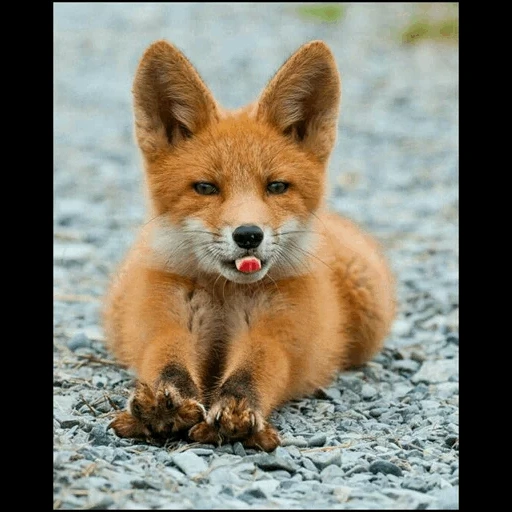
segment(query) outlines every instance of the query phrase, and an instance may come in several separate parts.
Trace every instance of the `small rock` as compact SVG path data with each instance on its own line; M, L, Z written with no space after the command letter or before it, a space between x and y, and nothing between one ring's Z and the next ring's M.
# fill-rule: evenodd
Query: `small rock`
M324 389L326 397L330 400L335 401L339 401L341 398L342 394L340 390L336 388L329 388L325 390Z
M458 449L458 443L459 439L458 436L454 435L450 435L446 437L444 441L447 446L451 448L452 447Z
M221 453L232 454L234 453L232 444L226 444L218 447L216 450L217 453Z
M188 450L189 451L199 456L209 456L213 454L214 452L214 450L213 449L201 448L193 448Z
M340 383L343 390L343 400L346 400L346 391L351 391L357 394L360 393L363 385L361 380L358 376L352 375L346 375L350 372L345 372L340 378ZM361 372L357 372L362 376L363 374Z
M189 451L180 452L173 455L172 458L173 463L188 476L192 477L196 475L205 471L208 467L205 461L197 455Z
M320 480L320 476L317 469L315 468L313 464L314 470L309 470L305 468L298 468L297 473L301 475L305 481Z
M291 445L284 448L282 449L285 449L287 451L290 456L297 459L302 457L302 455L298 448L295 446Z
M276 457L281 457L285 459L290 459L291 461L291 456L288 450L280 446L278 446L273 453L274 453Z
M347 502L352 492L352 488L345 486L337 486L333 491L333 496L336 497L339 502L343 503Z
M308 446L313 447L319 447L324 446L327 440L326 435L324 434L317 434L313 436L308 440Z
M54 414L55 419L59 422L61 428L66 429L68 429L81 424L82 422L80 419L71 415L58 414Z
M357 403L361 401L361 397L353 391L349 389L345 389L343 392L342 397L342 401L345 403L352 404Z
M107 381L107 379L106 378L101 376L95 375L92 379L92 384L96 387L101 389L106 387Z
M408 489L419 492L424 493L428 492L432 487L432 486L428 481L423 478L415 477L405 477L401 485L404 489Z
M137 479L136 479L131 482L132 488L137 489L147 490L149 489L158 490L162 487L154 484L154 483L147 480Z
M95 425L91 430L89 434L89 439L93 445L108 445L111 441L107 433L106 428L100 425Z
M415 361L411 359L405 359L403 360L393 361L391 365L391 369L401 371L413 372L417 371L420 365L419 362Z
M254 464L262 469L266 471L278 470L282 469L289 472L294 473L298 468L297 464L290 458L286 458L275 456L268 454L261 454L253 459Z
M369 467L368 464L358 464L345 473L345 476L349 476L355 474L363 473L367 473L369 471Z
M446 487L442 489L435 494L437 501L436 505L433 509L455 510L459 510L459 486L453 487Z
M341 466L341 450L333 450L328 452L324 452L308 453L307 455L318 469L322 470L328 466L333 464L334 465Z
M75 351L80 348L91 348L91 341L84 332L78 332L67 342L67 346L71 351Z
M459 390L459 382L443 382L435 385L435 395L441 398L446 399L458 394Z
M285 447L286 446L295 446L299 448L303 448L308 446L308 444L306 440L301 436L294 437L288 436L282 438L281 446Z
M253 501L257 500L266 499L267 497L263 491L261 489L257 488L252 488L244 491L236 497L250 504L254 502Z
M59 410L63 412L70 412L75 401L75 399L73 396L63 395L54 395L53 402L54 408Z
M271 478L279 481L288 480L291 478L291 473L287 471L281 469L279 470L269 471L268 470L266 474L271 477Z
M246 452L243 446L240 442L235 442L233 446L233 450L234 454L239 456L244 457L246 456Z
M343 470L338 466L336 465L329 465L322 470L320 474L321 480L324 483L329 483L334 479L338 477L342 477L344 474Z
M375 397L378 393L376 389L368 384L365 383L362 387L361 391L361 395L362 395L364 399L369 400Z
M415 383L423 382L432 383L446 382L454 377L458 378L459 371L458 368L458 358L453 359L437 360L431 360L425 361L419 371L412 377L411 381Z
M387 474L392 474L396 476L402 476L402 471L399 467L392 463L387 461L382 460L378 460L370 464L369 469L371 473L376 474L380 473Z
M416 350L417 351L412 351L410 355L410 359L416 361L420 363L424 362L426 359L426 357L424 353Z
M317 468L313 462L309 458L305 457L301 461L304 468L310 471L317 471Z
M392 330L393 334L394 334L399 337L408 337L412 329L412 326L410 321L402 319L397 319L393 324Z
M208 478L209 482L214 485L218 484L221 485L230 485L243 486L244 482L230 467L220 466L209 473Z

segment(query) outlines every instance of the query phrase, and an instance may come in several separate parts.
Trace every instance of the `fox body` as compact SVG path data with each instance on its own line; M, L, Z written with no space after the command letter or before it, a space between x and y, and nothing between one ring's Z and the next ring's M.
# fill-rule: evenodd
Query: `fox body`
M368 361L380 348L393 320L395 306L392 274L376 242L349 221L326 211L324 203L326 167L336 139L341 89L339 73L330 50L321 40L306 44L287 60L254 103L236 111L226 111L216 102L189 61L173 45L161 40L148 47L139 65L133 87L136 136L143 158L149 206L147 221L112 282L106 301L105 322L108 344L119 360L134 370L138 380L126 411L119 413L111 425L119 436L161 438L183 434L198 442L242 441L245 445L273 451L280 439L268 418L273 409L290 399L304 396L329 383L339 370Z

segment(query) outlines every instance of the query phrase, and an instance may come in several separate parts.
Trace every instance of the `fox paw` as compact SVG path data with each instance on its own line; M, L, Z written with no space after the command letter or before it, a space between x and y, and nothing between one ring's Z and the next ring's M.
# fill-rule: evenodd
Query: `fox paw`
M226 397L213 405L207 415L206 422L211 425L215 426L221 436L234 440L248 437L249 435L262 429L264 423L264 419L258 411L250 407L249 402L246 398L239 399L234 397Z
M197 400L190 398L183 398L175 386L167 382L161 382L154 390L146 384L139 382L128 404L128 411L120 412L110 425L119 437L131 437L166 438L185 430L202 421L205 416L205 409Z
M244 398L240 399L232 397L226 397L213 405L204 421L194 426L189 432L189 436L192 440L203 443L218 443L234 441L241 441L245 446L257 448L267 451L273 451L280 443L279 437L275 428L265 421L261 413L250 407L248 400Z

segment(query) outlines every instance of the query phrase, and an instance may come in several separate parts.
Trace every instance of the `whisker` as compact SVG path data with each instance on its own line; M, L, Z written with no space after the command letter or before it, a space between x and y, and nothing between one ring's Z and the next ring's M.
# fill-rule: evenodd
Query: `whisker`
M276 289L278 294L281 296L282 296L281 292L275 280L267 273L265 276L265 278L267 278L272 281Z
M308 270L308 267L303 258L301 258L292 252L286 251L280 246L276 244L277 246L275 250L278 257L285 262L288 266L292 268L292 269L296 275L300 275L302 269L297 267L296 262L300 265L306 270ZM294 257L296 261L294 262L290 257ZM279 261L278 259L277 264L279 268Z
M319 232L311 230L296 230L292 231L288 231L271 235L272 237L285 236L293 234L307 233L309 234L314 233L312 234L324 235L324 233Z
M158 215L157 215L146 222L141 226L143 227L147 226L150 222L152 222L157 219L163 216L160 214Z
M198 230L180 230L181 233L192 233L197 234L195 233L203 234L207 234L207 235L220 237L222 235L219 233L206 231Z
M292 242L289 243L291 244L294 249L299 251L307 255L316 259L326 266L332 271L334 272L334 269L320 258L314 254L310 252L303 249Z

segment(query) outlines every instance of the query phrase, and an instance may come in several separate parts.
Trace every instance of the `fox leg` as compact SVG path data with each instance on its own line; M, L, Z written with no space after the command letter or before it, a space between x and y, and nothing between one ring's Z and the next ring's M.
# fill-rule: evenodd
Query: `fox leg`
M154 338L144 351L139 366L135 368L138 374L139 380L129 401L127 411L119 413L110 425L119 437L166 438L184 432L204 418L205 410L201 402L201 391L192 352L194 340L189 332L180 332L179 326L169 326L166 335Z
M240 440L247 447L254 447L267 451L272 451L281 443L276 429L266 420L274 408L288 398L290 394L289 383L291 375L291 356L286 349L285 339L290 339L290 334L282 327L288 323L283 318L279 320L268 319L260 322L242 335L231 340L226 359L225 369L219 385L214 390L209 401L210 407L205 421L194 426L189 432L189 436L192 440L209 443L226 440Z

